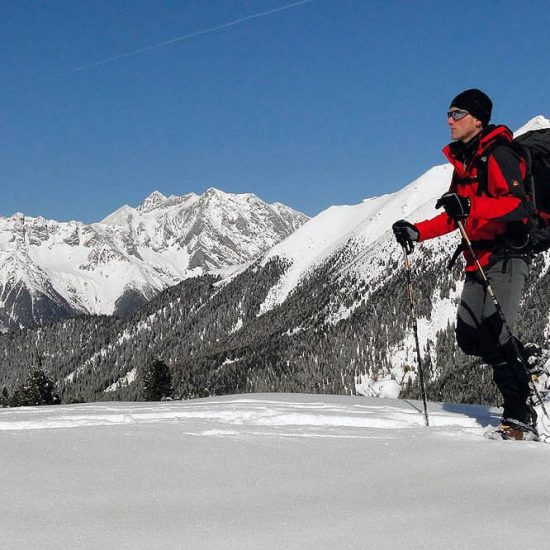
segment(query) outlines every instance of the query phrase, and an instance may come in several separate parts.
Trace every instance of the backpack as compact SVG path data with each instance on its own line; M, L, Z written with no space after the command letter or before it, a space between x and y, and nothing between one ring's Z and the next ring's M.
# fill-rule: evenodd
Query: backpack
M529 235L530 249L536 253L550 249L550 128L546 128L530 131L515 138L510 146L526 161L525 191L533 213L532 219L528 225L529 229ZM478 166L482 187L487 186L487 171L486 162L490 152L489 150L482 159L482 165Z
M529 234L531 249L534 253L542 252L550 249L550 128L528 131L514 139L514 143L525 160L527 168L526 190L534 211L535 219Z
M525 160L527 165L527 191L535 211L540 214L547 224L550 217L550 128L530 131L515 138L514 141Z

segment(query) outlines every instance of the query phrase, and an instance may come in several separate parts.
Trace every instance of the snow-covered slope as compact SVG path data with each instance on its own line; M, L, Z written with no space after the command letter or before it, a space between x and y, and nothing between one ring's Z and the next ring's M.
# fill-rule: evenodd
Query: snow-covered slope
M291 233L305 221L308 217L278 203L268 205L252 194L233 195L211 188L200 197L194 194L166 197L155 191L137 209L125 205L99 223L88 225L78 222L61 223L41 218L30 218L20 214L0 219L0 322L7 326L26 325L77 313L100 314L122 313L149 299L160 291L188 277L249 262Z
M282 242L275 246L264 255L262 262L266 263L275 257L279 257L290 263L290 267L270 293L263 307L264 312L283 302L292 290L314 269L354 240L363 251L385 236L394 221L401 218L422 219L436 214L434 206L436 199L448 189L452 172L451 165L442 165L433 168L398 192L368 199L359 205L347 206L333 206L310 220Z
M73 548L84 550L146 549L239 550L255 548L265 550L462 549L547 548L548 534L544 516L550 502L550 482L545 474L550 448L544 444L488 441L480 437L485 427L496 424L498 411L480 407L430 403L432 426L425 429L418 402L357 397L261 394L169 403L113 403L0 410L0 458L6 475L0 475L2 546L21 550Z

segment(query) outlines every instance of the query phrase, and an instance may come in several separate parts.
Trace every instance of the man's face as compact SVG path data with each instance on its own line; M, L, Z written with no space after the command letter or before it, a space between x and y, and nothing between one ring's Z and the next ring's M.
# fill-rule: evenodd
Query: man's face
M448 122L451 134L451 139L454 141L459 140L466 143L478 134L482 129L482 122L475 118L470 114L468 113L457 121L452 116L448 116ZM455 112L460 113L466 112L454 107L450 109L449 113Z

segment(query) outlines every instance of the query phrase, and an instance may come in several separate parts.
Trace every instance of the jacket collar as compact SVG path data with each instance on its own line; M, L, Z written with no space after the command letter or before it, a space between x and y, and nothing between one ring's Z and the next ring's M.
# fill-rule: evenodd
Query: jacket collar
M456 167L463 167L465 162L469 163L476 158L482 157L485 151L496 142L501 141L511 142L513 139L513 135L510 129L503 125L490 125L474 138L471 142L464 144L460 141L452 142L443 149L443 152L449 161Z

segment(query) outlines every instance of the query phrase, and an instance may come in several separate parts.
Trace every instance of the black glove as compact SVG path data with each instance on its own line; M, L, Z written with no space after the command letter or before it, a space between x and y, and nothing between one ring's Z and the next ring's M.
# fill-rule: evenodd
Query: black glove
M444 193L438 200L435 206L437 208L443 207L450 218L457 220L461 220L467 218L470 212L470 199L454 193Z
M414 246L412 243L418 241L419 237L419 232L416 226L404 220L399 220L393 224L392 229L394 233L396 239L399 244L404 247L411 252Z

